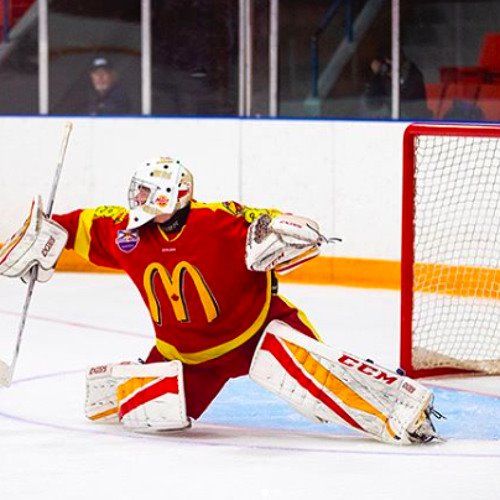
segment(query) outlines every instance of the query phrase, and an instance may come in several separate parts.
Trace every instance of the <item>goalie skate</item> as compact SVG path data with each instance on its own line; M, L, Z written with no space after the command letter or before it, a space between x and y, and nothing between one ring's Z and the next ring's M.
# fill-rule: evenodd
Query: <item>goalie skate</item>
M414 425L414 430L408 430L408 438L411 443L427 443L435 440L441 442L445 441L437 432L431 420L431 415L439 419L446 418L441 414L433 409L432 405L429 405L420 415Z

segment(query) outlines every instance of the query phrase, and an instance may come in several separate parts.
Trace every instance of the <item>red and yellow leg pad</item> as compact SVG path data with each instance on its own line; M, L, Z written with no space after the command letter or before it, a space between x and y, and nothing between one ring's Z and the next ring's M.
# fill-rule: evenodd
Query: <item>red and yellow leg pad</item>
M273 321L268 325L255 353L250 370L250 377L288 402L304 415L317 421L339 423L382 441L397 444L408 444L412 442L408 434L432 400L431 392L416 382L349 354L334 349L304 335L282 321Z
M184 429L190 426L190 421L186 414L186 409L183 380L182 365L179 361L132 365L118 365L113 367L112 374L118 381L116 389L118 408L118 418L125 428L136 431L159 431Z
M91 368L87 374L85 414L92 421L108 423L122 423L126 428L136 431L155 431L183 429L190 426L190 421L187 417L183 383L182 364L178 361L151 363L152 364L125 363L104 365Z

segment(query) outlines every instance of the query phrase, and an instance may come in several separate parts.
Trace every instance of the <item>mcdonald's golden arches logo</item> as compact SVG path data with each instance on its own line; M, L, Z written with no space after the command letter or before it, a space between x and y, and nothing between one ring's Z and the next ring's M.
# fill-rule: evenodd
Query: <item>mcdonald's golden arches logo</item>
M180 261L174 268L172 275L162 264L155 262L149 264L144 273L144 285L147 295L149 308L153 319L158 325L162 322L160 305L154 289L154 279L158 275L169 298L176 318L180 322L190 322L189 312L184 293L184 284L186 273L190 276L198 293L208 322L211 322L219 316L219 307L216 300L204 279L200 271L194 266L186 261Z

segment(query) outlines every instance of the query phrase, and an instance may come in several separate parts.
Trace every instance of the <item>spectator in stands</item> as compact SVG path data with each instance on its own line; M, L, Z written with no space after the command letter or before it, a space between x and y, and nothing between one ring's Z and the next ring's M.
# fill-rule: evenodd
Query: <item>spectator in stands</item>
M400 118L430 118L431 114L427 106L425 85L423 76L418 67L401 52L400 61ZM371 76L369 80L363 97L367 113L371 117L383 118L391 116L392 72L391 59L384 57L372 59L370 66Z
M122 115L129 114L131 109L129 98L119 80L118 75L111 62L104 58L100 57L93 60L90 70L90 78L92 85L92 95L89 102L88 111L89 115Z

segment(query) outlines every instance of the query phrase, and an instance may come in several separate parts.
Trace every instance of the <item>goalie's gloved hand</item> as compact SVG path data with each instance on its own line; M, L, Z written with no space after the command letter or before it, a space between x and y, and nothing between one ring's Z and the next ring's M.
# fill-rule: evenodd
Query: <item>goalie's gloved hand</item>
M269 229L289 239L291 243L302 244L306 243L313 244L318 246L324 243L333 243L343 241L339 238L333 237L326 237L320 232L318 223L314 220L289 214L284 214L271 219L269 225Z
M48 281L52 275L56 264L65 246L68 236L67 232L64 228L44 215L40 196L36 196L33 201L30 213L22 228L11 237L0 250L0 274L9 277L20 277L25 281L29 281L31 270L36 267L36 280L43 282Z
M332 241L320 233L318 224L310 219L289 214L282 214L272 218L268 215L263 215L251 224L248 230L246 249L246 264L248 269L256 271L268 271L275 268L278 272L288 271L319 254L319 246L323 243Z

